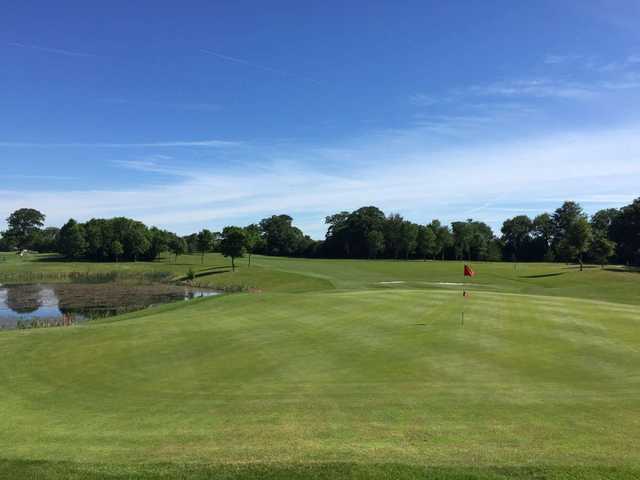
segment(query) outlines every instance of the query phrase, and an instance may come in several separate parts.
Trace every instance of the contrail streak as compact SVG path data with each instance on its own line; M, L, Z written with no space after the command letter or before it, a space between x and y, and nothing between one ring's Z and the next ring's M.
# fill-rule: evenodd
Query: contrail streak
M308 77L302 76L285 71L258 64L239 58L221 54L207 49L201 49L201 52L221 59L250 67L268 72L274 73L285 76L302 79L316 83L320 83L313 79Z
M51 53L68 56L81 57L97 57L97 55L83 52L72 51L68 50L31 45L24 44L17 42L11 42L7 45L21 48L25 48Z

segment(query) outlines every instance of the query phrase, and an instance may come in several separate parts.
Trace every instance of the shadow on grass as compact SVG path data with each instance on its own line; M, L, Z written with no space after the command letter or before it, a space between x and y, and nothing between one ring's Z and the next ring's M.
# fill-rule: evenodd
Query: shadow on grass
M143 259L136 260L120 259L117 262L113 260L99 260L84 258L76 258L70 259L62 255L53 255L45 257L38 257L31 260L35 263L77 263L84 264L82 263L97 264L110 264L116 266L122 264L151 264L155 262L155 260Z
M63 255L51 255L49 256L35 258L31 260L36 263L63 263L71 261ZM72 261L75 263L89 263L89 260L83 259L76 259Z
M518 278L532 278L530 279L540 278L553 277L563 275L567 272L560 272L558 273L551 273L545 274L531 275L521 276Z
M194 279L204 277L227 273L232 271L231 267L225 266L221 267L214 267L207 269L196 271L193 276ZM184 281L189 280L189 275L182 275L175 280L180 281Z
M179 266L183 266L195 268L195 267L202 268L210 269L221 268L225 268L228 266L212 266L198 262L190 263L168 261L167 263L171 265Z
M640 268L636 267L624 267L620 268L610 267L606 267L602 270L609 272L620 273L640 273Z
M498 480L517 479L572 480L583 479L587 480L604 479L636 480L640 473L639 469L608 467L534 467L435 467L399 464L317 463L307 464L236 464L214 465L188 464L138 464L124 465L102 464L81 464L69 462L57 462L18 460L0 460L0 478L85 480L96 479L124 480L175 479L220 479L287 480L381 479L408 480L412 479L435 480Z
M197 272L194 277L197 278L214 275L231 272L231 268L227 268L226 270L209 271L201 272Z

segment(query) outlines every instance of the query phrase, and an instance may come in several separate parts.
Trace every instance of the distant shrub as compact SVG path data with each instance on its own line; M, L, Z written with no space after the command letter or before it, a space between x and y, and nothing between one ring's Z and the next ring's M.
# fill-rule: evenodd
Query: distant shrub
M186 275L186 279L190 281L193 281L196 277L196 272L190 267Z

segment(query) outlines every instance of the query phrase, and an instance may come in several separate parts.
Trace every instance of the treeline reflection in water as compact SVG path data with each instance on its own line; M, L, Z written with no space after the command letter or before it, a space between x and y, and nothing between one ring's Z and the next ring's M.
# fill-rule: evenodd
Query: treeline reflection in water
M0 329L32 328L56 326L66 326L96 318L102 318L142 309L150 306L202 297L215 295L219 292L178 285L153 283L147 284L136 284L112 282L98 284L92 283L26 284L0 285Z

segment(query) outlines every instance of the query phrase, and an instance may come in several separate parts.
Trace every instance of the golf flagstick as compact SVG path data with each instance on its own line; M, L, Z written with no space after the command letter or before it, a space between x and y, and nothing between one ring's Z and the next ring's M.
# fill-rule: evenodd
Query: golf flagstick
M466 285L466 264L463 270L463 281L462 286L463 298L462 302L461 321L461 326L464 326L464 309L466 297L466 289L465 291Z
M465 301L468 295L466 291L466 277L468 276L470 277L475 275L475 273L470 266L464 264L463 279L462 287L463 293L463 302L462 306L461 325L464 326L464 307Z

